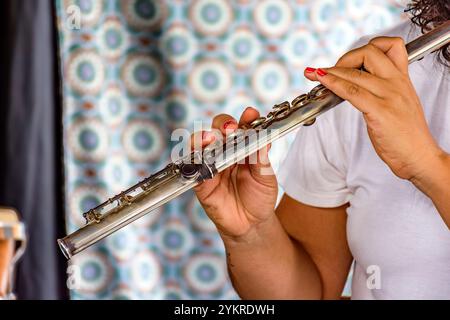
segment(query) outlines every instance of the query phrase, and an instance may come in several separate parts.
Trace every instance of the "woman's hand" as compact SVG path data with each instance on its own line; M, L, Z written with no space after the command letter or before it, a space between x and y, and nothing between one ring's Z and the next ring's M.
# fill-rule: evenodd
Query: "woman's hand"
M268 158L269 146L259 151L254 164L241 164L235 165L220 173L212 179L205 181L194 189L196 194L207 214L217 227L219 232L223 238L248 241L260 223L264 223L275 217L274 211L277 197L277 182ZM201 139L201 146L205 147L216 139L214 133L219 133L224 137L237 130L239 125L250 123L259 117L259 112L253 108L247 108L242 115L239 123L229 115L223 114L215 117L212 126L215 132L204 132L193 135L194 139Z
M335 67L319 69L307 68L304 74L309 80L318 81L342 98L349 101L352 105L362 112L367 125L368 133L376 152L397 176L404 179L413 180L421 176L441 158L446 154L435 142L427 125L421 103L410 80L408 72L408 57L404 43L401 38L379 37L371 40L369 44L349 52L340 58Z

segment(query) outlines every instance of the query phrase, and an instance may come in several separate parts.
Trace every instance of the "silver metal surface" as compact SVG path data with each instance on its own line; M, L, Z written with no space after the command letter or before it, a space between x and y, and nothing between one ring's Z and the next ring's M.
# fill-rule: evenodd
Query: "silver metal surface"
M450 42L450 20L438 27L434 29L429 32L424 36L419 37L406 45L408 56L409 63L412 63L421 59L428 54L432 52L437 50Z
M340 104L343 100L320 84L309 92L296 98L290 103L286 101L275 106L269 114L254 121L244 130L239 132L228 138L225 144L214 144L205 148L202 154L194 153L187 159L171 164L164 169L120 194L84 214L86 225L73 233L57 241L65 257L70 258L98 241L159 207L203 181L239 162L274 141L303 125L311 125L319 115ZM408 58L410 63L419 60L429 53L439 49L450 42L450 22L447 23L407 44ZM192 163L196 159L197 167L182 167L186 163Z

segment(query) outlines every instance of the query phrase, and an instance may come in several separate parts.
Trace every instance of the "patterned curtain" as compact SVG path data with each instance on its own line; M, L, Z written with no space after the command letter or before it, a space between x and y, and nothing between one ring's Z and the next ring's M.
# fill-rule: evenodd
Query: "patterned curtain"
M289 99L311 88L302 75L304 66L329 66L360 36L372 33L398 22L402 11L401 1L387 0L238 0L232 1L218 0L168 1L146 0L56 0L59 20L60 49L64 80L64 108L67 229L73 231L84 223L81 213L163 167L169 159L171 145L170 136L173 129L185 127L191 130L194 120L210 121L214 114L226 112L238 116L245 106L256 106L264 113L275 103ZM215 299L238 298L227 278L223 247L214 226L208 219L191 192L166 205L159 213L148 215L74 258L73 263L79 270L72 292L73 299ZM290 143L288 139L275 145L272 154L273 161L277 164ZM80 26L72 23L77 13L81 14Z

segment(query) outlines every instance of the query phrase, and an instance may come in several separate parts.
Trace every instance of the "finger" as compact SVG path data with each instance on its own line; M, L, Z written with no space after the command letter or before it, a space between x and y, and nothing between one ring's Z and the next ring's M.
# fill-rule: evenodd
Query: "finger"
M336 64L336 67L354 68L358 69L362 67L370 73L376 76L383 78L389 78L399 70L397 68L384 52L374 45L369 43L369 44L359 48L352 50L345 54L340 58Z
M408 64L409 66L408 58L408 54L406 48L405 43L403 39L399 37L378 37L373 39L369 42L385 53L387 57L391 60L398 70L404 74L408 74Z
M224 173L226 173L228 169L227 170L220 173L215 176L211 179L209 179L205 180L193 188L200 202L204 203L204 201L210 197L217 189L220 184L221 181Z
M239 126L246 124L248 124L260 117L260 115L259 111L252 107L247 107L242 114L239 121Z
M200 150L202 149L211 143L216 140L216 138L213 132L207 131L200 131L193 133L190 138L190 144L191 150Z
M312 81L318 81L316 74L316 68L308 67L304 69L304 76L308 79Z
M386 91L385 81L365 71L359 69L339 67L333 67L331 68L319 68L329 74L332 74L338 77L353 83L365 89L375 95L381 98ZM310 76L312 81L318 81L318 70Z
M319 82L332 91L337 95L342 98L348 101L360 111L364 113L372 113L377 111L374 107L376 104L373 102L378 98L366 89L362 87L355 83L348 81L333 74L329 73L319 68L316 72Z
M250 157L249 169L254 179L255 179L261 183L264 183L265 181L270 182L273 175L275 174L270 162L269 153L271 146L267 145L259 150L255 155L257 160L255 163L250 160L252 160Z
M221 114L219 115L218 115L213 119L212 128L220 130L220 132L224 135L226 135L234 131L238 128L238 122L231 116L227 114Z

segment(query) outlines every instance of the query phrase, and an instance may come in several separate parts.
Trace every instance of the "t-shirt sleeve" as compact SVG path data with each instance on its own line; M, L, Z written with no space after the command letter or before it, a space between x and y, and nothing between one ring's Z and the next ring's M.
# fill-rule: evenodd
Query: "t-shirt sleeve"
M336 109L335 109L319 117L313 126L300 128L292 144L284 161L282 162L277 175L278 180L285 193L294 199L302 203L312 206L330 208L340 206L348 202L351 195L350 191L347 186L346 177L347 158L341 130L338 129L335 122L340 120L336 118ZM345 106L339 106L340 109Z

